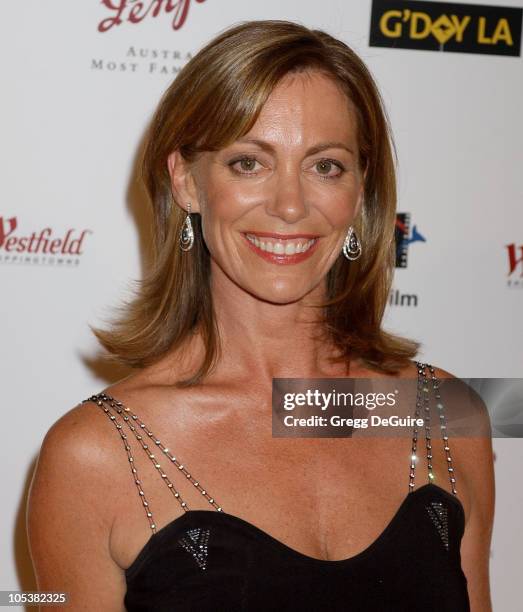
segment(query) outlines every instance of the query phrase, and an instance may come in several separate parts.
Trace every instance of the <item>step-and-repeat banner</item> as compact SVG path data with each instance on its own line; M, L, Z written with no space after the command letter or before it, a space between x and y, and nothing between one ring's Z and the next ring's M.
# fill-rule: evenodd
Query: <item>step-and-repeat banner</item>
M0 589L35 589L25 535L24 514L27 490L41 440L52 422L78 402L126 373L103 364L88 324L101 325L140 275L147 257L148 225L143 189L136 178L138 154L146 125L163 91L191 56L218 32L240 21L254 19L286 19L324 30L344 40L358 52L375 75L388 109L399 154L396 274L386 318L386 327L423 342L420 358L462 377L521 377L523 368L523 124L523 61L521 55L521 0L490 1L487 5L415 1L277 0L249 3L238 0L51 0L3 1L0 34L2 73L0 220L1 333L3 438L2 449L2 534ZM495 439L497 500L491 559L493 609L506 612L519 610L522 537L521 529L523 442L517 439Z

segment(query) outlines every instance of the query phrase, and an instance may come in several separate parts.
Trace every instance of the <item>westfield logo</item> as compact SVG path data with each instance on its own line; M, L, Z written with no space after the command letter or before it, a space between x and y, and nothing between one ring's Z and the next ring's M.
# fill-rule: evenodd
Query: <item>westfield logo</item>
M132 24L138 24L148 17L157 17L162 13L168 15L172 13L171 20L172 29L177 30L183 27L186 21L191 3L191 0L149 0L148 2L135 0L102 0L101 3L110 12L110 16L103 19L98 23L98 31L103 33L125 22ZM201 4L207 0L194 0L194 2Z
M18 224L17 217L5 218L0 216L0 251L13 255L23 255L27 254L36 255L78 256L83 254L83 247L86 236L93 232L88 229L78 231L74 229L69 229L63 234L56 234L50 226L27 234L17 233Z

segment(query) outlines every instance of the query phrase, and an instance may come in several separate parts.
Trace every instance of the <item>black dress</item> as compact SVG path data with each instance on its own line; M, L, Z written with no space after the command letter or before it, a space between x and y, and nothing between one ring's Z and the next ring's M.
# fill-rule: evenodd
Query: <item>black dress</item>
M127 587L124 603L128 612L226 612L247 611L462 612L470 610L466 578L461 568L460 545L464 530L464 509L456 495L455 480L446 436L444 436L452 494L431 482L414 489L414 461L410 466L409 490L396 513L377 539L361 552L347 559L331 561L313 558L291 548L252 524L223 510L129 408L102 392L84 401L95 401L112 420L124 443L137 488L153 533L125 574ZM157 531L135 467L126 431L126 426L138 440L166 483L185 509L185 504L158 462L161 455L168 458L212 504L216 510L189 510ZM425 367L429 368L435 382L434 369L429 365L418 363L418 385L427 387ZM417 447L417 428L413 436L413 452ZM425 442L431 448L426 435Z

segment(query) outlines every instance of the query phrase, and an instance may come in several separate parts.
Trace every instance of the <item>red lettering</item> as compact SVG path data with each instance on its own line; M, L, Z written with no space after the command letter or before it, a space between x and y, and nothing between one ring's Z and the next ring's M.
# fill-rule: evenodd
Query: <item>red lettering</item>
M27 237L23 237L18 240L17 252L23 252L27 247L28 238Z
M79 239L71 241L70 246L67 252L72 255L81 255L82 253L81 249L82 243L87 233L92 233L91 230L83 230L81 234Z
M172 23L172 27L175 31L181 28L185 22L188 14L190 0L179 0L175 5L171 5L171 1L166 9L168 13L169 12L175 9L175 12Z
M31 254L50 254L67 253L77 255L82 255L82 244L87 234L91 234L93 230L87 229L82 231L77 239L72 240L75 229L69 229L63 238L55 238L53 235L53 230L49 227L22 237L12 235L17 226L17 221L16 217L4 220L4 218L0 216L0 248L4 248L8 252L13 252Z
M140 10L141 12L144 6L142 2L138 2L138 3L134 5L131 9L128 19L131 23L138 23L142 21L147 14L148 10L146 10L144 14L140 15Z
M149 15L155 18L161 13L162 9L167 14L174 11L172 23L172 28L176 30L180 29L186 22L191 0L151 0L148 7L144 1L130 0L101 0L102 4L115 14L102 20L98 25L98 32L106 32L115 26L119 25L125 21L134 24L140 23L143 19ZM200 4L207 0L194 0Z
M159 14L164 0L153 0L152 4L151 5L151 9L154 5L154 9L152 12L152 16L156 18ZM169 8L170 0L168 0L166 10L166 12L169 12Z
M523 245L518 246L521 254L518 260L516 254L517 248L516 250L516 245L513 243L505 246L508 250L509 260L509 271L508 275L511 275L515 271L517 264L522 264L522 269L520 277L523 277Z
M152 14L152 17L157 17L161 11L164 0L152 0L150 5L140 16L140 12L144 7L144 3L140 2L132 8L129 17L129 21L132 23L138 23L141 21L150 13ZM169 3L166 8L166 12L169 12Z
M111 0L102 0L102 4L109 9L117 12L115 16L105 19L100 22L98 26L98 31L105 32L115 25L118 25L122 23L121 16L127 4L127 0L120 0L120 2L116 3Z
M57 253L62 243L62 239L55 239L51 241L49 249L50 253L53 254Z
M75 230L72 229L68 230L65 237L63 241L63 245L61 251L63 254L67 253L68 245L71 235L74 231Z
M2 217L0 217L0 247L2 247L6 238L16 229L17 225L17 218L15 217L6 220ZM8 224L8 228L6 228L6 223Z
M28 251L31 252L38 253L41 249L43 253L48 253L48 238L52 232L51 228L47 227L49 228L42 229L36 241L36 246L34 250L35 251L31 251L31 243ZM42 242L43 244L43 248L41 248ZM34 237L34 232L33 235Z
M18 239L17 238L13 236L8 238L5 243L5 249L8 253L15 249L14 248L17 243Z
M169 0L168 6L165 12L170 12L170 10L177 9L172 22L172 28L176 30L180 29L186 21L189 9L190 0L179 0L174 7L171 3L171 0ZM201 4L207 0L195 0L196 2Z
M36 238L34 231L28 238L28 249L27 249L29 253L35 252L32 248L35 240Z

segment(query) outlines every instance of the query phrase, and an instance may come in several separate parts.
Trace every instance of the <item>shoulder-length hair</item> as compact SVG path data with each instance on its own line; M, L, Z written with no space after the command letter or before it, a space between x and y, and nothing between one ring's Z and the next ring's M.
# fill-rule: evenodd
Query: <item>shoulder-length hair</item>
M363 246L360 258L349 262L341 253L326 278L327 301L320 305L325 336L339 351L334 361L348 363L351 357L358 356L364 365L387 374L394 374L409 364L421 344L382 330L382 321L392 283L395 264L396 154L388 117L380 94L372 76L363 62L347 44L320 30L312 30L300 24L278 20L244 21L222 32L201 49L183 68L163 96L150 124L142 162L142 175L153 207L154 219L153 261L138 286L136 296L125 305L119 317L108 330L92 329L98 339L114 358L127 365L140 368L152 364L174 347L182 346L198 330L206 346L205 357L194 376L176 383L180 387L197 384L213 367L221 350L210 288L210 255L202 238L200 214L191 214L196 237L192 250L186 253L179 248L179 235L187 213L173 200L167 157L177 149L190 165L201 152L220 150L250 131L271 91L287 73L319 69L341 87L356 114L359 155L362 170L366 172L362 212L353 224Z

